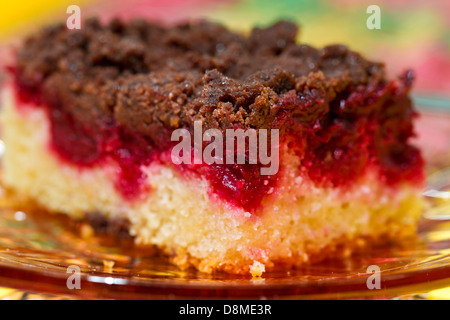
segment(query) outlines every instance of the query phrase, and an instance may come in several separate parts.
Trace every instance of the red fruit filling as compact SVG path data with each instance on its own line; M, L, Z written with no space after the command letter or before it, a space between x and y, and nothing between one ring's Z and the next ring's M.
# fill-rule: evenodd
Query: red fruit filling
M349 186L370 168L378 168L380 180L392 186L402 182L419 183L423 181L423 161L418 150L408 144L408 140L413 134L412 120L414 116L407 93L411 85L412 73L406 73L400 81L383 84L360 86L349 92L342 92L329 102L323 93L312 89L300 94L292 90L280 95L272 110L276 112L272 127L280 129L280 143L292 148L301 158L301 164L314 182L319 186L342 187ZM140 168L156 160L168 163L166 154L174 144L168 131L166 143L157 145L148 139L112 121L106 121L95 127L89 127L75 120L59 103L42 97L39 88L29 89L18 80L15 87L18 101L33 105L45 105L51 125L51 148L61 160L81 168L90 167L113 160L119 168L115 183L117 190L128 200L135 200L147 190L146 175ZM279 174L264 177L260 173L261 164L209 165L177 165L181 171L203 176L210 182L211 193L232 205L253 213L260 208L262 199L276 188ZM280 158L280 171L284 162Z

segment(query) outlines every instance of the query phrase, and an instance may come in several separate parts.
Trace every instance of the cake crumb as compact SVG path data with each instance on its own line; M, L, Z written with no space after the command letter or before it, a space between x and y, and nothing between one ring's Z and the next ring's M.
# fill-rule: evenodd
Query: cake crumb
M90 225L86 223L82 223L80 227L80 234L81 238L85 240L90 238L94 236L94 230Z
M258 278L262 276L262 275L265 271L265 265L257 261L253 261L253 263L250 267L250 272L253 278Z
M114 264L115 264L115 262L110 260L103 260L104 270L105 272L110 273L112 272Z

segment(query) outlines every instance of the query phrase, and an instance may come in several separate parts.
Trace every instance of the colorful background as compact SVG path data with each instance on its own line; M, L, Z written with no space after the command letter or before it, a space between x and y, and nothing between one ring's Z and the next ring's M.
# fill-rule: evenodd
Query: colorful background
M80 5L82 17L99 16L104 22L114 17L129 19L136 17L143 17L169 24L190 19L207 19L219 22L231 28L246 33L253 25L261 26L269 24L280 18L286 18L297 22L302 26L298 41L318 47L335 43L343 43L360 52L370 59L385 61L389 75L394 76L407 68L413 68L418 76L413 93L417 99L432 97L445 108L449 108L450 88L450 0L423 1L415 0L279 0L129 0L22 0L8 1L2 0L0 4L0 67L11 64L14 50L26 34L30 33L51 22L64 21L69 17L66 10L69 5ZM37 295L19 290L0 288L0 299L29 299L56 298L51 296ZM370 14L366 13L367 6L377 4L381 9L381 30L369 30L366 26L366 21ZM450 287L429 293L428 298L450 298ZM443 136L439 139L448 145L450 137ZM433 119L434 123L438 124L439 119Z

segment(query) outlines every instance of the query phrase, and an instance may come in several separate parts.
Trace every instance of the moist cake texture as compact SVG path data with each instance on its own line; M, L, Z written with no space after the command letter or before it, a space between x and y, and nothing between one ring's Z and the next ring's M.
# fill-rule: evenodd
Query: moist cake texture
M181 267L194 266L204 272L223 271L243 273L262 265L268 270L281 266L292 266L329 256L339 248L350 251L364 240L397 239L413 235L421 209L419 193L423 180L423 161L419 151L410 144L415 113L408 95L415 76L410 69L392 81L386 78L383 64L369 61L341 44L318 49L297 42L298 30L296 25L283 20L266 28L254 28L248 36L235 33L213 23L199 22L166 27L139 20L124 23L116 19L105 26L93 19L86 21L81 30L71 31L60 25L51 26L27 38L18 52L16 65L11 68L12 79L3 91L1 121L6 150L3 162L3 183L23 196L39 203L51 211L63 212L77 218L95 215L128 221L130 232L138 243L156 245ZM261 164L174 165L170 160L171 134L175 129L184 128L193 131L195 121L200 121L205 129L278 129L280 133L280 170L274 176L260 175Z

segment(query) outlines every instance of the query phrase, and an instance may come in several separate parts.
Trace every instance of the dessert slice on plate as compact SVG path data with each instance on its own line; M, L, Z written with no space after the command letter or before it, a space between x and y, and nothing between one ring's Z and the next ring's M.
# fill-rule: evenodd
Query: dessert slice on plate
M103 218L107 221L127 220L129 232L138 244L154 245L180 267L193 266L204 272L221 271L259 275L265 270L297 266L341 253L349 253L363 244L405 239L413 235L421 210L420 192L424 177L421 153L408 142L413 135L414 110L408 96L414 77L410 70L393 80L386 79L383 64L369 61L342 45L329 46L319 50L296 42L297 26L281 21L265 29L255 28L248 37L234 33L218 25L205 22L165 27L138 20L125 23L115 20L104 26L94 19L86 22L81 30L71 31L60 25L51 26L27 38L18 52L11 79L2 89L1 128L6 148L2 163L2 182L26 201L32 201L52 212L64 213L76 219ZM253 158L250 151L251 137L247 138L249 148L207 148L230 132L255 133L258 142L267 141L266 157ZM243 161L225 161L228 153L236 150ZM214 139L206 139L206 132L214 132ZM205 161L208 149L214 161ZM200 129L200 145L195 136Z

